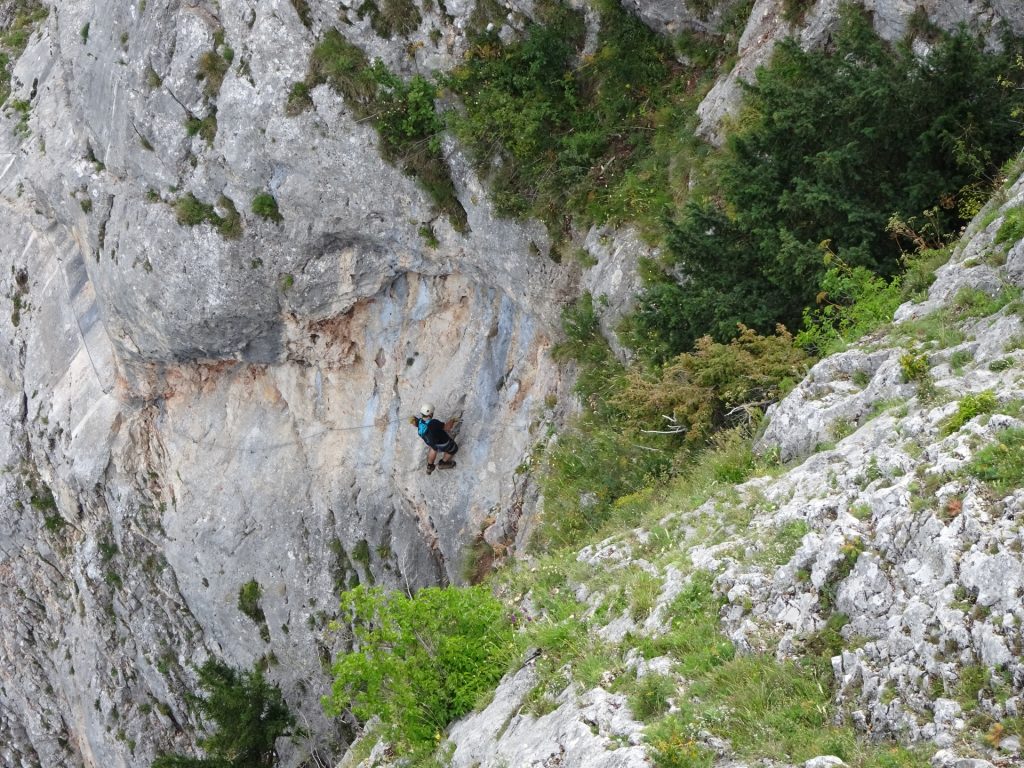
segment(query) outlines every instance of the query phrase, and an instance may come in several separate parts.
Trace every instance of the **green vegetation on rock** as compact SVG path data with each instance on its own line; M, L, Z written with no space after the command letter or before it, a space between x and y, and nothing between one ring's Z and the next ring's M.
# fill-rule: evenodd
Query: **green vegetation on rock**
M278 686L267 681L262 671L256 668L251 671L236 670L211 657L197 671L202 694L188 697L207 729L207 735L198 740L198 746L206 753L206 757L196 758L178 754L159 755L152 764L153 768L273 768L278 763L275 745L277 739L292 734L295 723Z
M690 200L671 232L664 261L648 270L648 286L629 329L631 344L658 360L688 349L695 339L709 333L718 340L728 339L739 321L762 332L780 322L795 328L805 308L812 303L825 270L818 247L825 240L851 270L863 267L886 277L899 272L903 245L915 245L886 228L894 212L904 219L925 215L938 235L956 230L964 221L958 218L957 195L983 178L996 178L1000 164L1018 150L1019 129L1009 114L1024 98L1024 90L1000 87L998 77L1008 71L1013 52L989 54L982 40L963 32L940 38L925 59L903 46L889 47L878 39L864 17L850 9L830 51L804 51L794 40L780 43L771 62L746 91L745 112L720 159L708 193ZM963 100L949 90L964 87L978 98Z
M381 61L371 63L359 47L351 43L335 28L326 31L313 50L306 79L292 88L285 111L294 116L311 107L310 89L320 84L327 84L342 96L357 118L371 121L379 132L381 155L420 182L440 210L446 214L456 230L464 232L468 226L466 213L456 195L453 181L441 151L441 134L443 123L435 110L436 86L424 77L417 75L406 81L391 73Z
M331 695L324 700L325 709L334 716L348 711L363 722L376 715L382 719L387 737L407 755L433 751L437 737L453 720L470 711L481 694L492 689L507 670L514 655L512 628L507 620L504 607L485 587L423 589L410 598L401 593L360 586L341 595L342 615L348 618L356 650L339 655L333 665L334 682Z
M11 69L14 63L23 53L32 34L48 16L48 9L37 0L13 0L6 9L8 21L0 32L0 106L6 103L11 91Z

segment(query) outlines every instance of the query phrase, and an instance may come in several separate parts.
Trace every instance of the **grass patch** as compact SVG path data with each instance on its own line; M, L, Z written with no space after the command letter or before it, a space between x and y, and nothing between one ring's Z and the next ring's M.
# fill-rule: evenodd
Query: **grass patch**
M980 290L967 287L961 289L954 298L952 304L948 305L944 311L956 320L990 316L1009 304L1020 299L1021 290L1014 286L1006 286L997 294L992 296Z
M673 677L669 675L657 674L647 674L637 682L635 687L629 698L630 709L634 717L641 721L649 721L665 713L669 707L669 699L676 693L677 685Z
M1024 486L1024 428L1015 428L1002 431L996 435L996 442L985 447L976 454L966 467L967 474L974 476L991 486L998 493L1008 493Z
M1011 247L1024 237L1024 204L1010 209L1004 213L1004 219L996 233L994 240L996 244L1005 245Z
M217 117L217 111L212 105L206 117L200 118L194 115L190 115L186 118L185 125L186 131L189 136L193 136L198 135L206 141L208 145L212 145L218 128Z
M231 199L223 195L218 199L218 206L225 212L221 216L213 205L202 202L190 192L176 201L174 205L178 223L184 226L197 226L204 223L209 223L226 239L236 239L241 236L243 228L241 216Z
M379 4L374 0L364 0L355 13L360 20L369 15L372 29L382 38L389 39L396 35L406 37L417 30L422 20L419 10L411 0L380 0Z
M223 42L223 32L218 32L215 36L213 49L203 53L198 60L196 78L203 82L204 95L209 99L216 99L219 94L225 77L234 58L234 50Z
M758 563L771 567L777 567L789 562L799 547L803 538L810 530L806 522L801 520L792 520L784 523L777 529L756 558Z

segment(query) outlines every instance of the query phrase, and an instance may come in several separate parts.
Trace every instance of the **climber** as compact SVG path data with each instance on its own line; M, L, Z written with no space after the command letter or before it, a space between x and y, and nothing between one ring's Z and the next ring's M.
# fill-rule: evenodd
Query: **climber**
M431 403L423 403L418 415L410 418L410 422L417 427L418 433L428 447L426 473L431 474L434 470L437 453L441 452L441 461L436 464L437 468L446 469L455 467L456 463L451 457L458 451L458 446L447 430L453 429L456 418L450 419L447 423L443 423L433 418L434 408Z

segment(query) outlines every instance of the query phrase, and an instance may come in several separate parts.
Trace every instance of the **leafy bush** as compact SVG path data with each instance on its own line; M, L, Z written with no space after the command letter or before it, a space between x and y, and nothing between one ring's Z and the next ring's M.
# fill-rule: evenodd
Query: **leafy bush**
M271 768L277 764L276 739L290 734L295 722L289 711L278 686L267 682L259 668L248 672L234 669L221 662L211 658L198 670L199 683L205 694L190 696L190 701L211 731L197 743L208 755L204 758L193 758L178 754L163 754L153 762L153 768Z
M995 443L987 446L976 454L966 468L968 473L982 480L992 486L998 493L1007 493L1024 486L1024 429L1017 428L1005 430L997 435Z
M930 375L930 365L927 356L923 355L916 355L912 353L905 353L900 357L899 364L903 381L907 383L914 382L922 382L928 379Z
M948 435L960 430L965 424L977 416L994 412L998 406L998 400L993 390L986 390L981 392L966 394L960 401L956 412L943 424L943 432Z
M410 598L401 593L361 586L342 595L341 613L350 618L354 649L337 657L333 667L334 680L331 695L323 700L326 711L335 717L346 710L362 721L379 715L391 740L412 750L433 749L435 738L450 722L470 711L481 692L491 689L506 671L514 650L512 631L501 605L486 588L426 588Z
M652 375L640 369L631 369L625 388L613 398L613 402L633 419L654 429L665 428L667 421L685 431L685 439L691 445L704 444L714 432L750 419L753 409L763 409L780 398L786 388L801 378L807 367L808 359L805 353L793 345L793 337L780 326L772 336L762 336L740 324L738 335L727 344L717 343L707 336L698 340L693 352L679 355Z
M824 271L817 245L827 239L845 263L887 276L897 273L904 243L885 230L893 212L904 219L928 210L945 233L960 227L956 199L959 190L996 173L1000 164L1017 150L1018 128L1009 116L1014 105L1024 103L1024 91L1001 87L997 80L1013 53L986 53L983 41L962 31L938 40L927 58L918 57L908 46L888 47L876 37L867 19L850 9L829 51L803 51L796 41L783 42L747 92L746 111L719 164L718 187L704 200L691 200L671 234L664 262L647 272L648 284L630 329L630 341L648 356L661 360L686 349L704 333L725 340L739 321L762 331L782 322L792 327L812 299Z
M851 267L829 252L826 256L826 264L833 264L822 278L815 308L804 308L803 328L796 338L797 345L821 357L840 351L849 343L890 322L897 307L902 303L903 297L899 278L888 281L864 267Z

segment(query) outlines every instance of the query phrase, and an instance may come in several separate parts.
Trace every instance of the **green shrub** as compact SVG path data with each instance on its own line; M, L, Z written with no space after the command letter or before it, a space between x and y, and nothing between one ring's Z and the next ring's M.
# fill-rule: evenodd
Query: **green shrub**
M666 215L670 201L664 163L649 163L657 140L675 134L687 113L676 96L681 89L669 44L612 0L598 0L600 22L595 51L579 60L585 40L582 14L553 3L544 7L539 23L529 26L523 39L504 45L494 33L484 33L463 63L443 82L461 97L466 110L448 112L451 127L469 149L482 174L490 177L492 199L500 213L512 216L536 216L545 222L556 239L564 234L567 216L576 216L584 223L599 222L632 208L648 220Z
M922 382L927 380L930 376L930 364L926 355L913 354L908 352L901 356L899 362L903 381L907 383L914 382Z
M206 752L207 758L194 758L178 754L161 754L153 763L153 768L272 768L278 763L275 743L278 738L290 735L295 724L278 686L267 682L258 667L249 672L234 669L211 657L198 671L199 684L205 695L189 695L189 700L202 719L208 731L206 736L198 740L198 745Z
M891 236L886 227L893 212L905 219L929 210L941 232L952 232L966 222L958 218L954 192L994 173L1017 149L1017 129L1007 117L1014 106L1024 103L1024 91L999 87L996 77L1007 70L1014 52L987 54L982 40L962 31L937 41L926 59L918 56L907 46L889 47L876 37L869 22L858 10L848 10L829 50L803 51L796 40L779 43L769 66L760 70L746 96L745 112L722 157L714 185L703 199L691 199L673 228L663 260L646 273L647 287L637 306L629 340L646 355L660 360L686 349L704 333L724 341L739 321L762 332L780 322L793 328L813 298L824 271L818 245L826 240L850 268L863 267L884 277L897 274L906 241ZM990 102L966 101L950 93L949 82L961 82Z
M414 597L361 586L342 595L341 614L351 618L356 651L339 655L333 666L334 681L331 695L323 700L326 711L335 717L346 711L363 721L379 715L392 742L416 750L434 748L436 734L443 732L449 723L471 710L481 692L491 689L506 671L513 654L513 635L502 606L485 587L421 589Z
M995 443L987 446L978 452L966 467L967 473L976 477L987 483L999 493L1008 493L1024 485L1024 429L1007 429L997 435Z
M814 309L804 308L803 329L796 337L796 344L820 357L844 350L845 345L889 323L895 310L903 300L899 277L889 282L864 267L851 267L828 251L824 262L831 266L822 278Z
M967 394L959 401L957 411L943 425L943 434L951 434L958 431L968 422L979 415L993 413L997 408L999 403L995 394L991 389L980 392Z
M280 223L283 219L279 211L277 202L273 195L269 193L260 193L254 197L251 208L254 214L262 218L270 220L276 223Z
M727 344L719 344L707 336L698 340L693 352L680 355L652 375L641 369L630 370L625 388L612 399L620 410L650 429L665 429L667 419L685 432L685 440L692 445L704 444L713 432L741 423L750 423L752 409L763 409L780 398L786 389L801 378L807 367L807 354L794 346L792 337L781 326L773 336L761 336L740 324L738 335Z

